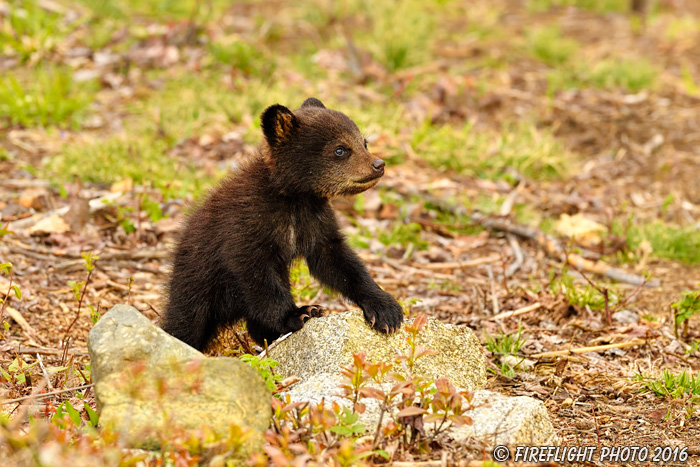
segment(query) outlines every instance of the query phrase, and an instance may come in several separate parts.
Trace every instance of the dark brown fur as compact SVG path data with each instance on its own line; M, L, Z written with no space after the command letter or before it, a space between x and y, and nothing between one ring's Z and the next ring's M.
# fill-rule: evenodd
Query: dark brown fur
M313 308L296 306L290 292L289 267L295 258L304 257L311 272L322 284L338 291L361 307L368 322L382 332L394 332L404 319L400 305L374 282L358 257L349 247L340 232L329 199L338 196L357 194L375 186L384 171L384 163L366 151L366 142L355 124L342 113L327 109L316 99L310 98L295 112L277 104L266 109L261 118L265 140L259 149L259 154L222 182L189 217L176 250L172 274L168 287L169 299L162 326L167 332L198 349L204 349L222 326L245 319L251 337L258 343L271 342L282 334L299 330L308 316L313 315ZM341 156L335 152L342 147Z

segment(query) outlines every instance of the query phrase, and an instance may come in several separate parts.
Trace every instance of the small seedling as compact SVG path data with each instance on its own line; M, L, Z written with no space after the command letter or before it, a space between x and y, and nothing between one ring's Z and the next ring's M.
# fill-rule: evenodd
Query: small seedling
M643 390L651 392L661 397L673 400L682 399L686 399L686 410L688 418L694 414L697 406L700 402L700 372L694 377L689 373L682 371L678 374L674 374L668 370L664 370L660 378L652 378L641 374L635 375L635 380L642 383Z
M528 338L523 336L524 327L519 326L516 332L507 333L501 332L497 336L492 336L487 333L485 347L494 355L503 356L508 355L512 355L516 356ZM515 375L515 371L519 369L519 365L513 366L507 362L501 362L498 366L500 370L501 374L511 377Z
M280 364L272 358L268 357L261 359L257 356L249 354L244 354L239 358L244 362L256 369L263 379L268 388L274 393L276 390L276 383L282 380L282 376L274 373L273 368Z
M674 311L674 329L676 337L679 335L678 330L681 325L683 325L683 336L687 338L689 319L693 316L700 313L700 290L688 291L682 293L682 298L671 305Z

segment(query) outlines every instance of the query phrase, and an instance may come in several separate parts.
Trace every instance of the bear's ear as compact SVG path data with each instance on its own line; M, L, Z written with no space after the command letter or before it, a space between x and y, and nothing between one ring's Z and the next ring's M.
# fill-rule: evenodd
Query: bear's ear
M276 104L267 108L263 113L261 117L261 121L263 132L270 146L275 146L287 139L298 126L298 122L295 116L288 108L278 104Z
M326 108L322 102L318 99L313 97L309 98L307 98L304 102L301 107L303 108L306 107L315 107L324 109Z

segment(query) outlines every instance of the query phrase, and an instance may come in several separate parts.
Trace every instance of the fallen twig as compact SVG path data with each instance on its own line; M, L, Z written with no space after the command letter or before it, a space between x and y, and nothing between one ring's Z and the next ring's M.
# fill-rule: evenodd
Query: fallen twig
M29 399L36 399L48 397L68 392L89 388L94 386L94 382L89 384L87 384L75 387L58 390L40 394L30 394L30 395L17 398L0 401L0 405L4 405L23 401ZM38 385L37 388L41 388Z
M640 339L632 339L634 340L619 343L587 347L583 347L564 350L546 352L527 356L530 358L541 358L561 356L571 354L576 354L599 351L614 348L625 348L645 344L648 340Z
M473 213L470 218L475 222L489 229L502 231L535 241L549 256L589 272L605 276L611 279L635 285L644 285L650 287L659 287L658 279L648 281L645 277L630 273L611 266L602 261L592 261L576 254L567 255L565 249L558 240L536 228L514 224L503 219L491 218L479 213Z
M493 255L491 256L483 257L472 260L460 262L452 262L420 263L413 263L412 266L418 269L436 270L447 269L461 269L473 267L480 265L498 262L501 256Z
M520 315L528 312L536 310L542 307L542 306L539 302L534 304L523 307L515 310L502 312L498 314L491 317L486 318L487 320L492 321Z

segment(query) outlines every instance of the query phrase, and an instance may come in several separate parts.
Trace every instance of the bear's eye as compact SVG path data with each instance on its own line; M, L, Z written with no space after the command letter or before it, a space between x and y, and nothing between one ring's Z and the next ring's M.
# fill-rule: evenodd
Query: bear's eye
M367 145L368 147L367 142L365 139L364 144L364 148L367 149Z
M338 157L342 157L346 154L346 150L344 147L340 146L334 150L334 154Z

